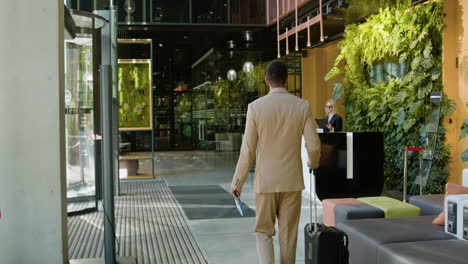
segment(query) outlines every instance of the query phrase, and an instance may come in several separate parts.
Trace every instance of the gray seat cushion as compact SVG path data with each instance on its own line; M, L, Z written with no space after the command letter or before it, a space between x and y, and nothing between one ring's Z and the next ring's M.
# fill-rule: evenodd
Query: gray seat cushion
M409 202L409 203L419 207L421 208L421 215L436 215L440 214L443 210L445 194L432 194L430 195L424 195L414 196L410 197Z
M414 263L437 264L444 263L457 264L468 263L468 242L460 240L453 239L449 240L421 241L416 242L394 243L383 245L378 250L378 264L401 264Z
M431 224L434 216L416 216L418 217L390 218L366 219L345 221L337 225L337 227L347 233L349 238L350 263L355 264L376 263L377 259L377 250L380 245L390 243L421 241L433 240L454 239L455 237L444 232L444 227Z
M340 223L347 220L363 219L376 218L384 218L385 216L384 211L376 207L372 206L368 204L351 204L347 205L336 205L334 209L335 216L335 220L336 224Z

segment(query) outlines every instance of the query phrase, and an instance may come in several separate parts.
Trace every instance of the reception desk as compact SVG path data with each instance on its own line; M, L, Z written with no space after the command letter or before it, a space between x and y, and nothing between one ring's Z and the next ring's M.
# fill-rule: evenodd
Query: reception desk
M315 171L317 187L316 193L319 199L353 197L376 196L380 195L382 191L384 182L384 142L383 133L379 132L359 132L355 133L338 132L334 133L319 133L321 144L321 156L319 168Z

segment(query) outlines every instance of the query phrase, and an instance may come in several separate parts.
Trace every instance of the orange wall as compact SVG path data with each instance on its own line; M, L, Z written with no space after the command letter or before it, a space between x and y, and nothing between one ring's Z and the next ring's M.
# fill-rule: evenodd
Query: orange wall
M332 80L325 82L324 77L333 66L335 60L339 53L338 45L339 41L334 41L319 47L307 50L307 56L303 56L302 63L302 97L310 102L311 113L313 117L325 117L325 102L332 97L333 86L334 82L339 80ZM337 114L344 118L344 112L342 106L342 98L337 103L337 108L336 110Z
M447 135L447 141L451 146L451 172L448 181L455 183L461 183L462 168L468 168L468 164L461 161L460 156L463 151L468 148L468 138L461 140L459 138L460 132L460 128L463 123L465 118L468 118L468 107L465 107L465 103L468 102L468 0L444 0L444 8L445 18L444 16L445 27L443 37L443 80L444 90L448 97L456 102L457 108L454 114L445 119L445 124L448 130ZM456 63L458 57L458 68Z

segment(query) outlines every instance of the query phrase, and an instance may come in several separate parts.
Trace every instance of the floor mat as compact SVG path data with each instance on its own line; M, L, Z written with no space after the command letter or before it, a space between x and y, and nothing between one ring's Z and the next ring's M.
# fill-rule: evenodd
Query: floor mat
M233 198L230 193L218 185L193 185L189 186L169 186L176 199L182 207L188 218L192 220L199 219L235 218L238 217L255 217L255 212L245 204L242 205L243 213L244 216L241 216L237 209Z
M115 197L115 215L116 253L120 256L137 258L139 264L176 264L180 263L203 264L208 263L189 226L184 214L165 182L161 180L135 180L131 181L122 181L121 186L121 195ZM92 213L68 217L69 251L70 259L85 259L102 258L104 254L104 233L103 220L104 216L101 205L100 210Z

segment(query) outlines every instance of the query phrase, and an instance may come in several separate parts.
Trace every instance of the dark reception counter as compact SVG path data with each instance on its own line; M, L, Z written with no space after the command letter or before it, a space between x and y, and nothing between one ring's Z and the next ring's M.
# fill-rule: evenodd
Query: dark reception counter
M354 133L346 132L336 132L334 133L319 133L322 151L319 168L315 171L317 186L317 194L320 199L353 197L376 196L380 195L382 191L384 182L384 140L383 133L379 132L358 132Z

